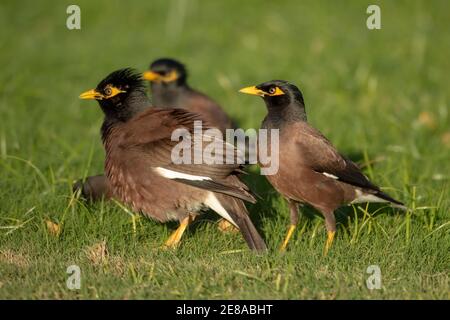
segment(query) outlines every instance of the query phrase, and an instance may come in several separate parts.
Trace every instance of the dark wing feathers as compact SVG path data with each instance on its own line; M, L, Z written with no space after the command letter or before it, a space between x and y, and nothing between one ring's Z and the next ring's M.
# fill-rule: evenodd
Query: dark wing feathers
M305 123L300 128L302 135L297 140L299 149L300 158L304 165L308 166L317 172L330 174L338 178L339 181L358 187L383 199L403 207L403 203L394 199L385 193L381 191L379 187L375 185L362 173L357 165L347 158L341 155L335 148L328 139L317 130Z
M198 187L235 196L244 200L254 202L253 196L249 193L232 186L228 186L225 181L228 176L239 173L242 167L239 163L243 163L242 154L232 145L222 140L222 137L212 137L202 133L202 138L205 143L198 145L191 139L184 138L191 147L191 159L195 159L193 154L198 153L204 158L200 164L190 163L183 163L179 164L173 163L171 155L173 149L180 141L171 141L172 133L175 129L187 129L192 136L194 129L194 121L202 119L197 115L182 109L166 109L152 108L142 113L125 124L118 140L124 152L132 152L138 150L141 157L151 168L159 167L191 175L208 177L212 180L194 181L183 179L177 179L177 181ZM231 148L239 161L235 161L231 164L225 164L226 148ZM215 153L210 157L202 151L213 141L223 148L215 148ZM222 163L214 163L215 158L222 159ZM203 127L203 131L210 127Z
M174 180L196 187L228 195L246 201L253 203L256 203L256 199L248 190L244 190L231 186L220 183L210 180L196 180L178 179L174 179Z
M311 168L315 171L321 173L326 173L334 175L341 181L358 187L375 191L381 191L378 187L369 181L367 177L362 173L357 165L350 160L340 154L330 142L320 132L306 124L301 127L302 135L297 140L298 147L300 148L299 153L304 164Z

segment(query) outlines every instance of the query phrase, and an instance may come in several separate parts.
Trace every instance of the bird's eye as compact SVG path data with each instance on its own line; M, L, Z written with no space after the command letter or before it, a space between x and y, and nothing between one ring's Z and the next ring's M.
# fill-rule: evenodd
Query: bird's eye
M104 93L107 95L105 96L110 96L112 93L112 89L110 87L106 87L104 90Z
M271 87L269 90L269 94L274 94L276 92L276 88L275 87Z
M162 71L158 72L161 76L164 76L168 73L165 71Z

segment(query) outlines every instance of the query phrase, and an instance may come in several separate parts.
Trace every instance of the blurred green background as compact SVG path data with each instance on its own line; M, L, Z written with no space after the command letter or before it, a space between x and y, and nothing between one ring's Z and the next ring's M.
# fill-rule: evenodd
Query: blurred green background
M9 1L0 2L0 249L0 298L323 298L449 298L450 235L449 228L450 129L449 98L450 5L448 1L349 1L338 3L331 1L187 1ZM297 84L304 94L309 121L318 128L344 153L363 164L368 175L395 197L405 201L412 210L406 214L397 214L386 208L363 210L354 208L355 214L342 213L333 252L327 257L321 256L325 233L321 216L303 216L297 233L284 256L276 252L288 225L288 210L281 198L260 177L248 178L249 184L264 198L250 211L271 249L269 255L255 256L247 251L239 235L220 234L213 223L198 221L176 252L163 252L157 249L174 227L131 216L114 204L87 205L74 198L69 187L74 179L102 172L104 154L98 135L103 116L96 104L79 101L78 94L94 86L111 71L128 66L144 71L155 58L172 57L185 62L190 73L189 81L192 86L212 96L243 128L258 127L266 111L261 100L236 93L242 87L273 79L285 79ZM83 267L82 290L70 292L65 285L67 266L74 263ZM365 287L366 269L369 264L379 264L383 273L383 289L371 291ZM366 9L371 3L381 6L381 30L368 30ZM68 30L66 9L72 3L81 7L81 30ZM55 235L48 223L59 226L61 233Z

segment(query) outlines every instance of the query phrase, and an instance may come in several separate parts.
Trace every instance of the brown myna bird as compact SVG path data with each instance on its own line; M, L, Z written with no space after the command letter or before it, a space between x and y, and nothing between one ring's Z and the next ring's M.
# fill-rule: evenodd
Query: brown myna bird
M218 104L211 98L189 87L187 83L187 72L185 66L179 62L172 59L164 58L154 61L150 66L150 70L144 73L143 77L150 82L153 104L158 107L163 108L181 108L199 114L211 126L217 128L225 134L225 130L233 127L232 121ZM83 198L93 201L103 199L109 199L111 196L107 179L104 175L86 177L85 181L79 180L73 186L73 192L80 191ZM151 105L143 105L142 108L147 108ZM223 228L228 228L224 223Z
M181 63L173 59L163 58L155 61L150 65L150 69L143 74L143 78L150 82L153 103L156 107L165 108L182 108L194 113L200 114L205 121L212 127L218 128L221 132L225 133L225 130L233 127L232 121L218 104L205 94L191 88L187 82L187 72L185 66Z
M263 97L268 113L262 123L262 129L279 129L279 146L269 146L272 153L278 150L279 160L279 170L273 175L267 175L268 179L277 191L285 197L289 204L291 225L280 250L285 249L298 221L298 204L308 204L323 214L328 235L324 252L327 253L333 241L336 230L334 211L342 205L364 202L388 202L398 207L405 208L402 203L383 192L366 177L355 163L340 154L327 138L307 123L304 100L301 92L296 86L285 81L273 80L259 85L243 88L240 92Z
M266 250L266 246L250 219L243 200L255 202L254 198L245 184L239 180L237 175L240 171L240 164L221 164L204 158L200 163L174 163L172 152L178 141L172 141L172 133L179 128L194 134L194 121L201 120L199 116L182 109L166 108L152 108L142 111L149 103L141 76L130 68L114 71L98 84L96 88L81 94L80 99L96 99L105 115L101 130L102 139L106 153L105 164L105 171L113 197L128 205L135 211L161 222L172 220L179 220L181 226L167 239L166 246L171 247L177 246L187 226L204 209L210 208L239 228L248 245L252 250L261 251ZM205 158L209 155L203 151L209 145L192 140L187 140L193 152L200 152ZM220 143L223 151L234 147L215 137L215 143ZM200 131L202 141L210 141L212 137Z

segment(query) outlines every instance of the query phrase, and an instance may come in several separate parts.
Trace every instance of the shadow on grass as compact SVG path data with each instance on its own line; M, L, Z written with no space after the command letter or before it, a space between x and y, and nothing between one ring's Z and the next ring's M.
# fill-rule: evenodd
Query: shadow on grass
M254 204L246 203L251 218L257 230L261 231L267 221L274 221L283 209L283 205L279 206L280 202L285 201L272 186L265 176L259 175L259 170L257 166L248 167L249 174L240 176L246 183L255 195L258 202ZM357 219L363 219L366 214L363 210L355 209L351 206L344 206L335 211L336 223L346 228ZM210 209L203 212L188 229L187 233L195 234L198 228L202 226L206 222L217 222L221 217ZM383 203L379 204L374 203L367 206L367 212L373 217L383 214L392 215L397 215L398 211ZM322 214L314 208L308 205L299 205L299 211L300 215L308 220L309 228L313 227L312 221L318 217L323 218ZM364 163L364 154L361 152L347 152L347 157L360 165ZM179 221L170 221L163 224L170 230L174 230L179 226ZM95 205L91 200L85 200L85 204L89 207ZM289 215L287 213L286 226L289 226ZM367 204L358 204L361 208L365 209ZM284 210L289 211L286 203ZM262 233L263 238L267 238Z

